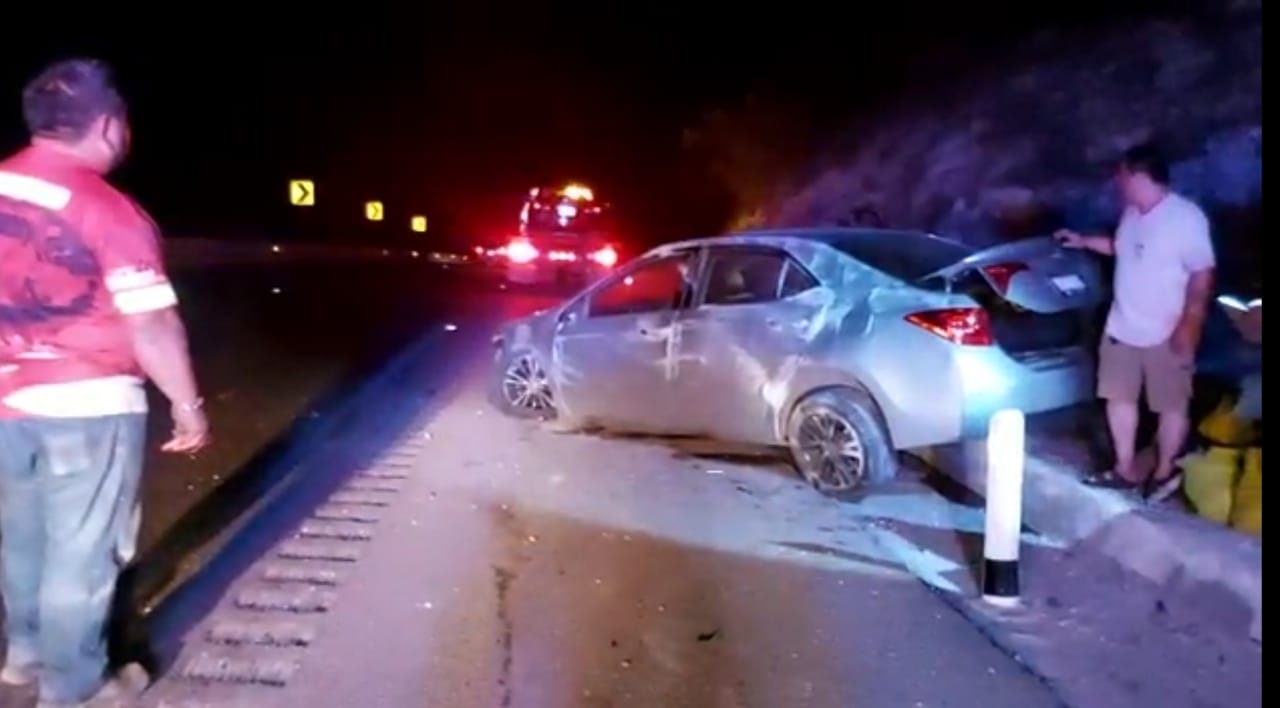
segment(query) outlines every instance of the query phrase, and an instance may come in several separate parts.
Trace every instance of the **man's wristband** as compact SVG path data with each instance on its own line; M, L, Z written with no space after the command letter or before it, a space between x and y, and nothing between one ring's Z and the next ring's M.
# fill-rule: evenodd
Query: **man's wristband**
M192 401L185 403L175 403L174 407L184 412L194 412L202 410L204 406L204 398L197 398Z

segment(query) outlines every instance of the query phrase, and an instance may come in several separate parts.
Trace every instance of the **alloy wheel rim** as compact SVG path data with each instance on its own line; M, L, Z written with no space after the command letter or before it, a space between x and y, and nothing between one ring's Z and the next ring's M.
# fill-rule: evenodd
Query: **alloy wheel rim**
M548 413L554 410L553 396L547 376L536 359L528 355L522 355L514 360L507 368L503 375L502 388L504 398L513 407L538 413Z
M861 437L851 424L833 411L819 409L805 413L795 434L795 445L799 453L802 473L808 482L817 489L834 492L851 490L861 486L865 478L865 457Z

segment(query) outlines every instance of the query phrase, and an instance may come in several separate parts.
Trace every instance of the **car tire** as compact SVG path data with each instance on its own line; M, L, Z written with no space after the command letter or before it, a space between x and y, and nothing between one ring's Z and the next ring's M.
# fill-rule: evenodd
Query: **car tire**
M867 391L851 388L832 388L813 392L799 401L788 416L786 432L793 463L801 477L818 491L833 498L850 499L858 497L868 489L891 482L897 476L898 456L878 407ZM852 441L858 453L859 463L854 470L850 470L853 448L845 454L832 454L836 445Z
M492 404L505 414L513 417L525 419L550 420L556 418L555 399L545 365L536 352L528 349L509 351L497 349L490 377L489 396ZM545 405L530 402L522 404L516 389L520 385L514 379L525 379L528 386L537 386L540 380L546 400Z

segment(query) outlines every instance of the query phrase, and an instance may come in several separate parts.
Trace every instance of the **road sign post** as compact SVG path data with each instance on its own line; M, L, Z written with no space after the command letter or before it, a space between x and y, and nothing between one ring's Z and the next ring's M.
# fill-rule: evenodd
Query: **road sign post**
M307 179L295 179L289 181L289 196L290 204L294 206L309 207L315 205L315 185L313 180Z
M364 212L366 220L374 222L379 222L384 220L384 206L382 202L374 200L366 202L364 208Z
M986 602L999 607L1012 607L1018 605L1020 592L1019 569L1025 454L1025 418L1021 410L1007 409L995 413L990 420L987 444L987 464L984 551L982 582L982 596Z
M420 215L416 215L411 218L411 230L418 233L425 233L428 229L428 222L427 217Z

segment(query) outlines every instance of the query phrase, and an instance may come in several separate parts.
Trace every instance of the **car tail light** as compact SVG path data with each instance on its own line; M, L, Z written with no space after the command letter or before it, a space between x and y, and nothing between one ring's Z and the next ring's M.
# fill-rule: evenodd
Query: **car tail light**
M591 259L600 265L607 268L613 267L618 262L618 255L614 248L610 246L606 246L591 254Z
M539 252L529 241L522 239L516 239L509 243L506 249L506 255L509 260L515 263L528 263L534 260L539 256Z
M989 346L994 344L988 315L984 309L964 307L962 308L950 308L917 312L906 316L906 321L950 342L964 346Z
M1029 269L1025 263L1010 262L984 266L982 270L998 293L1002 296L1006 294L1011 281L1015 275Z

